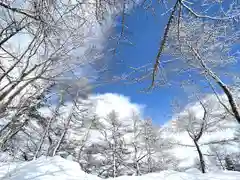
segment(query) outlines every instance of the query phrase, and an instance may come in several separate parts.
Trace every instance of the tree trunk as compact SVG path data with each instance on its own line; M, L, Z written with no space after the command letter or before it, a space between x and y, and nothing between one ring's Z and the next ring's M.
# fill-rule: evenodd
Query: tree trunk
M116 176L116 156L114 151L113 156L113 178L117 177Z
M53 118L51 118L48 122L47 126L41 139L39 143L38 147L36 151L33 159L36 159L38 156L42 148L42 146L46 137L47 133L48 134L51 124L53 120Z
M205 161L204 160L203 155L197 141L195 140L193 140L194 143L198 153L200 164L202 173L206 173Z
M72 119L73 107L72 107L71 111L67 119L67 123L66 124L63 131L57 144L53 151L52 156L55 156L57 151L58 151L59 148L65 137L65 136L67 133L69 126L70 123Z
M190 47L193 51L195 55L200 62L202 67L205 71L206 75L210 76L219 86L224 92L226 95L228 99L228 101L230 105L235 118L240 125L240 116L237 105L234 98L232 93L228 87L214 72L206 65L204 61L200 56L196 50L192 47L190 45Z
M226 95L228 99L230 105L233 113L235 117L235 118L238 122L240 125L240 116L237 105L235 101L231 92L227 86L228 85L226 85L222 83L220 82L222 81L217 81L217 85L218 83L219 85L222 89Z
M52 123L56 118L59 112L59 110L63 102L62 103L62 98L61 96L60 101L55 110L53 115L48 121L47 127L46 128L40 141L37 149L33 159L36 159L38 156L41 150L43 144L48 133Z
M140 173L139 163L137 159L137 155L138 151L135 143L133 143L134 145L134 167L135 165L134 169L135 167L135 172L136 174L134 175L138 176L142 173Z

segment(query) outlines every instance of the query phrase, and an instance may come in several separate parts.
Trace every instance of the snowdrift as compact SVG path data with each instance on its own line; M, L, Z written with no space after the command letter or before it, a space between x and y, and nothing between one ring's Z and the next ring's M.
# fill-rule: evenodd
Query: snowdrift
M20 163L6 163L0 165L0 179L3 180L56 180L102 180L99 177L92 175L86 173L81 170L79 165L75 162L68 160L62 158L58 156L54 157L42 157L36 160L30 162ZM123 176L114 179L121 180L186 180L240 180L240 173L228 171L224 172L217 172L202 174L198 171L193 169L194 170L189 170L185 172L168 171L164 171L157 173L153 173L142 176Z

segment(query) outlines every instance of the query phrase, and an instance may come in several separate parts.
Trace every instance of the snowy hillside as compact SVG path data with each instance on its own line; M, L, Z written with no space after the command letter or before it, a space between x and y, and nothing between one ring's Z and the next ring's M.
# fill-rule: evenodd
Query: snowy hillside
M54 157L42 157L34 161L24 163L20 163L10 164L1 165L0 170L0 178L3 180L25 180L29 179L34 180L51 180L55 179L60 180L102 180L99 177L92 175L86 173L81 170L79 165L75 162L68 160L62 158L58 156ZM181 180L185 179L190 180L214 180L212 179L221 180L240 180L240 173L236 172L216 172L212 173L202 174L198 171L193 169L186 172L167 171L163 171L158 173L153 173L141 176L124 176L113 179L122 180L157 180L155 179L164 180Z

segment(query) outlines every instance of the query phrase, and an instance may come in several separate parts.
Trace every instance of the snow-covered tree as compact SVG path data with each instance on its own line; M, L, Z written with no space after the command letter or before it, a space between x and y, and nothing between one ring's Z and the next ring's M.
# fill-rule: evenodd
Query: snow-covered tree
M141 171L140 168L141 164L141 160L144 158L145 154L146 153L142 152L141 139L141 137L143 129L141 127L141 121L139 115L134 112L132 114L133 128L132 126L133 132L133 138L130 144L131 147L133 147L133 166L135 173L133 173L137 176L141 175Z
M101 150L100 152L104 159L102 163L103 168L104 169L100 170L99 175L105 177L115 177L119 176L124 173L123 169L126 169L126 162L128 159L129 154L124 137L127 131L127 126L122 123L119 119L118 115L115 111L111 111L107 116L105 120L105 123L103 123L99 130L103 137L103 142L99 145L101 146Z
M146 157L144 158L147 160L143 162L147 165L145 166L147 166L145 170L146 171L149 173L152 172L154 172L156 158L155 160L154 155L156 154L156 150L158 143L158 138L156 128L155 130L152 124L152 120L150 119L145 119L144 122L142 126L143 130L143 139L144 149L146 153Z
M96 7L91 5L86 8L82 3L58 0L54 1L45 0L41 1L38 0L34 1L27 0L25 1L4 1L0 2L0 12L1 16L0 25L0 44L1 48L0 51L1 55L0 62L0 117L3 122L0 137L0 146L4 148L6 143L11 141L14 136L20 136L19 132L32 126L33 130L42 132L40 121L46 124L46 121L54 121L52 117L49 119L42 117L39 121L34 118L28 118L28 114L33 114L40 100L39 97L44 96L41 101L47 101L48 106L54 106L49 102L54 102L56 98L63 90L67 98L63 99L64 103L69 100L75 90L81 91L81 96L86 98L89 93L88 85L88 81L82 82L87 75L83 73L76 73L86 66L93 70L90 64L94 64L100 55L101 50L100 45L97 47L93 47L96 43L88 39L99 35L88 31L94 27L100 27L96 14L91 11ZM29 136L33 136L29 142L34 141L40 136L37 131L35 134L24 131L25 135ZM51 137L46 135L51 133L46 132L41 134L43 140L49 139L49 143L51 143ZM102 8L108 6L105 3L98 7ZM38 150L43 149L40 144ZM51 128L46 125L44 128ZM102 18L101 22L106 22Z
M230 85L224 82L223 77L224 76L230 79L234 78L230 73L226 73L227 69L234 66L238 59L237 51L232 48L237 42L239 34L239 27L235 26L235 21L220 21L216 23L212 21L197 18L190 16L183 16L180 22L176 19L172 21L167 39L165 51L170 55L176 58L176 59L165 65L173 72L178 72L177 75L186 75L187 79L184 81L193 82L198 78L202 81L205 82L217 97L223 107L235 118L237 122L240 122L240 115L234 92ZM229 103L223 103L217 92L219 89L224 93ZM225 71L222 71L223 67Z
M202 173L205 173L206 171L206 164L204 158L203 153L200 146L199 141L207 130L209 122L208 118L209 118L208 112L206 108L204 103L200 101L200 106L202 107L203 111L203 116L199 119L194 112L190 110L177 121L178 125L177 126L181 129L186 131L192 140L197 151L198 155L199 162Z

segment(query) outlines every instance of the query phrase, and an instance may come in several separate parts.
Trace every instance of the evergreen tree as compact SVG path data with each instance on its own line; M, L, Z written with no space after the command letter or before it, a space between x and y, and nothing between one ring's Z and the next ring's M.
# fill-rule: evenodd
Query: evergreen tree
M225 158L225 165L226 169L230 171L234 171L235 170L233 161L232 160L230 156L228 154Z

